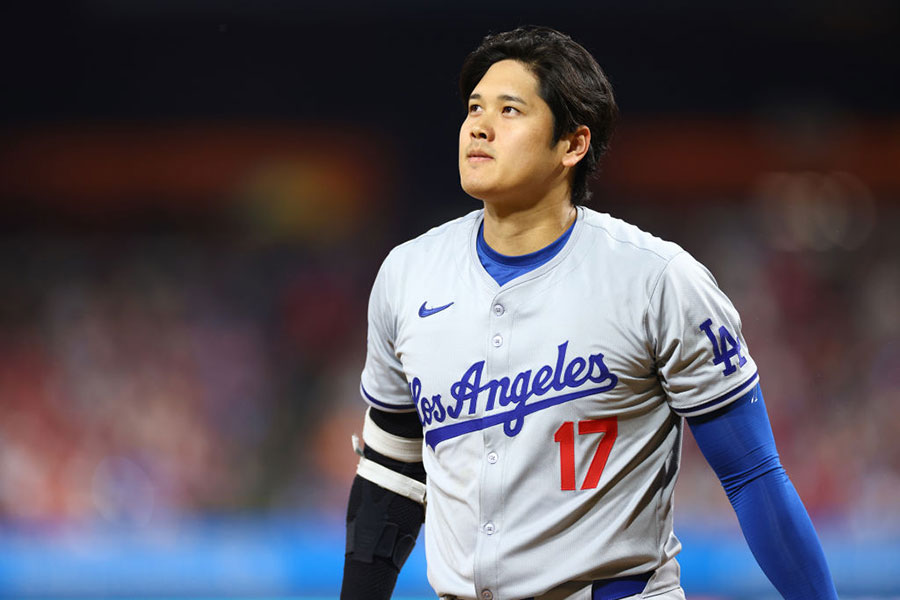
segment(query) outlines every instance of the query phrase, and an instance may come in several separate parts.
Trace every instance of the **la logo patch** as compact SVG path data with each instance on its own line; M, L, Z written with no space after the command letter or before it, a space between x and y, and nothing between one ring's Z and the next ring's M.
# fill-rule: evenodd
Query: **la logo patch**
M724 325L718 328L718 340L712 330L712 323L711 319L707 319L699 327L706 335L712 344L714 357L713 363L717 365L724 365L723 376L727 376L735 372L738 367L743 367L746 362L746 358L741 353L742 347L740 341L731 334ZM736 358L740 361L737 368L731 361Z

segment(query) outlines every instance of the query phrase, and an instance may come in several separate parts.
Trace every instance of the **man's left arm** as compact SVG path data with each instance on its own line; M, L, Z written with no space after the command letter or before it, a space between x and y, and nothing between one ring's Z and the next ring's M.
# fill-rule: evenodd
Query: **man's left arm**
M785 599L837 599L837 593L816 532L804 506L780 462L759 384L749 392L720 410L687 419L697 443L706 459L718 476L735 511L747 543L762 570Z

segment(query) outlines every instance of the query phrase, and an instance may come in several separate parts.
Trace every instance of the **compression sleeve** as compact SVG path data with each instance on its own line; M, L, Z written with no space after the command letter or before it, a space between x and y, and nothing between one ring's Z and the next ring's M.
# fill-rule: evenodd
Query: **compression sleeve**
M412 549L424 519L424 507L417 502L381 487L357 474L352 484L347 512L347 543L340 600L390 600L399 571ZM372 408L370 415L380 428L391 434L411 438L422 438L422 428L415 413L389 413ZM408 463L392 459L366 447L363 452L366 458L390 469L424 483L426 479L423 462Z
M697 443L706 459L719 478L736 513L744 536L755 558L765 574L785 599L837 599L837 593L817 535L803 504L780 462L759 384L754 389L729 405L715 412L687 419Z

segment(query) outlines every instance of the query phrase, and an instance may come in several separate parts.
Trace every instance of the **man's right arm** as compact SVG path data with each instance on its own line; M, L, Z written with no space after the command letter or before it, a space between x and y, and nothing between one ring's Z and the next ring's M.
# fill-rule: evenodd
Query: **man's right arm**
M368 410L363 435L365 443L359 467L351 489L347 514L347 537L341 600L388 600L392 593L399 571L412 550L424 519L424 494L425 472L421 457L423 431L416 412L386 412L373 407Z

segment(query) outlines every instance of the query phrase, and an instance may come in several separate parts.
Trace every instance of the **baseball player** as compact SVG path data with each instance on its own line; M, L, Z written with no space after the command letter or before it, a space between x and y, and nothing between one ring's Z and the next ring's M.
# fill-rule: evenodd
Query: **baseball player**
M485 206L393 249L379 271L370 296L368 348L360 392L369 405L363 430L365 445L349 499L342 599L388 599L424 520L429 582L441 598L495 600L556 599L683 598L676 557L681 545L673 533L673 499L685 419L728 494L752 553L784 598L837 598L815 529L778 459L759 384L760 376L742 336L740 318L709 272L684 250L624 222L581 206L589 195L587 180L607 146L617 110L610 85L592 56L570 38L551 29L530 27L487 37L464 63L459 86L468 110L458 139L461 187Z

